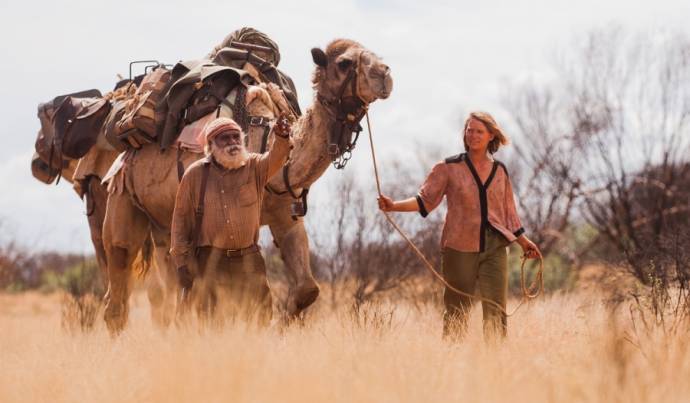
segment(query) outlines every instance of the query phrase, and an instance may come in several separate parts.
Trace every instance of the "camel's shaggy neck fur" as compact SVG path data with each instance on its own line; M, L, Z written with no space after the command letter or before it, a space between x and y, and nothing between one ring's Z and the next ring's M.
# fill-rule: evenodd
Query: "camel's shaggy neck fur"
M289 177L291 186L295 188L307 188L320 177L330 165L331 161L328 151L328 132L331 128L334 118L318 101L313 103L295 125L293 133L294 148L291 155Z

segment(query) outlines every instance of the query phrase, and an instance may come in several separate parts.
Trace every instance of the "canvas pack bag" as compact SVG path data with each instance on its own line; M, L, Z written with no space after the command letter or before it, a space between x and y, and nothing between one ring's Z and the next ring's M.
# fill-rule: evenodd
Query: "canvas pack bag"
M173 69L173 75L176 79L161 102L167 104L160 110L166 110L165 123L162 127L159 140L162 150L173 145L184 127L215 111L231 91L237 86L245 85L250 82L251 78L245 71L229 67L217 65L209 61L189 61L178 63Z
M115 132L115 137L135 148L140 148L142 144L155 142L157 137L157 127L161 125L161 120L165 118L158 112L156 108L166 89L172 73L166 68L159 66L144 77L132 98L128 100L123 113L116 125Z

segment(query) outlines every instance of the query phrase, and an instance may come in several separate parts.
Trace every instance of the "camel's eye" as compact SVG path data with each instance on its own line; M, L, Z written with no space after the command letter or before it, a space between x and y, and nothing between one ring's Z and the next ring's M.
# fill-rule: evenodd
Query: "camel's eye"
M348 69L352 66L352 61L348 59L343 59L337 63L338 67L341 71L344 71Z

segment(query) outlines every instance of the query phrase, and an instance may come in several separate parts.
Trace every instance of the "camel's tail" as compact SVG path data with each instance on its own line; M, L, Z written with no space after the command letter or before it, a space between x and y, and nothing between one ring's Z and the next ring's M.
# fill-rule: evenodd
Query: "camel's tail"
M135 259L132 265L134 275L138 278L141 279L145 278L150 269L153 262L153 244L151 236L148 236L145 241Z

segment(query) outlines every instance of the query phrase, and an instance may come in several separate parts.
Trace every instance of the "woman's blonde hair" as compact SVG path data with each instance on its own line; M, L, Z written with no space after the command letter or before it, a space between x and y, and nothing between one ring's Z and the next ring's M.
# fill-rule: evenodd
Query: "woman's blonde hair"
M470 113L464 124L463 135L463 142L466 150L470 150L465 139L465 134L470 121L475 119L483 123L489 132L495 136L489 143L487 148L489 153L493 154L498 150L501 145L506 145L510 142L508 138L492 116L486 112L476 111Z

